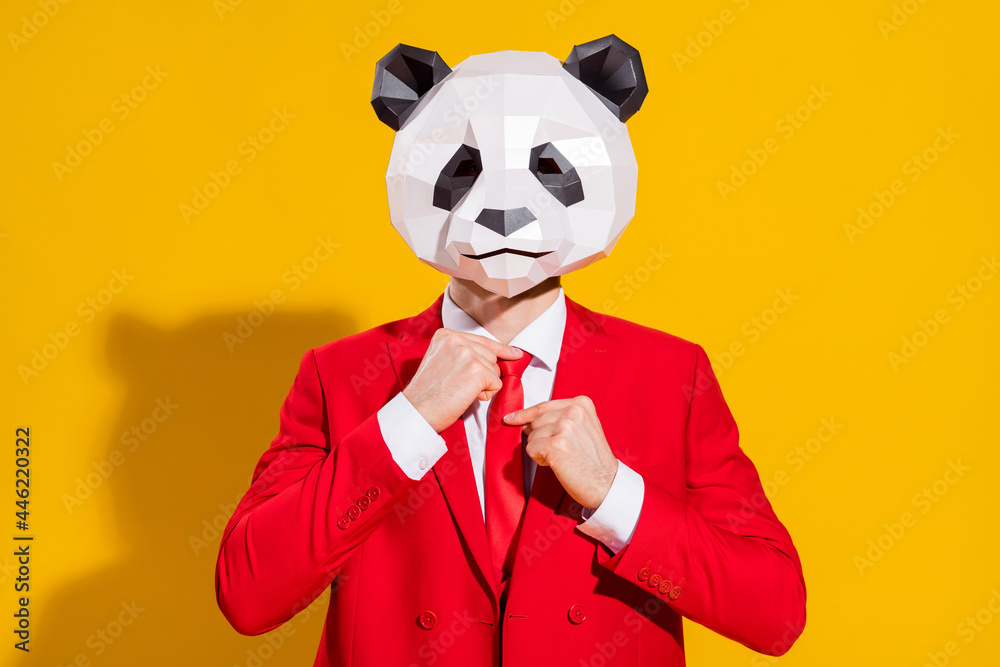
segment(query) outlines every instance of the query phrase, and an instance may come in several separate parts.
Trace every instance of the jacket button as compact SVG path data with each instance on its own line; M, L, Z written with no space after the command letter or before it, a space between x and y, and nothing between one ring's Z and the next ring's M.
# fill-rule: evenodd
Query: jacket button
M380 490L376 487L370 487L366 492L367 497L372 501L374 501L378 499L380 495Z
M645 567L639 571L638 576L639 581L645 581L649 578L651 573L651 568Z
M350 526L351 522L350 518L342 515L337 521L337 527L343 530L346 529Z
M433 611L428 610L421 613L418 620L420 626L425 629L429 630L435 628L437 621L436 616Z
M348 517L352 520L356 520L361 516L361 511L357 505L351 505L346 512Z
M675 600L680 597L682 593L682 589L679 587L675 587L669 591L668 596L670 600Z
M663 578L658 574L654 574L648 578L647 585L651 588L657 588Z
M363 511L369 509L371 502L367 496L363 495L356 502L357 506Z
M665 595L670 591L673 585L671 581L667 579L665 579L659 583L658 589L659 593Z
M586 618L586 609L581 605L572 605L569 611L569 620L575 624L581 624Z

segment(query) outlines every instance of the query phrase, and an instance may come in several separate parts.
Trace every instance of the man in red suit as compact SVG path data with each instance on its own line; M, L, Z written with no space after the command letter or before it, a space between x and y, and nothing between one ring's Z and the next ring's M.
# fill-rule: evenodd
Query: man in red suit
M528 205L488 215L488 190L468 224L489 229L499 250L465 247L455 265L424 259L453 275L447 289L422 313L329 343L306 353L280 415L280 431L255 468L253 482L224 531L215 580L220 608L238 632L257 635L280 626L331 586L330 608L315 665L443 665L643 666L684 664L682 617L687 617L764 654L781 655L805 628L805 587L798 553L765 497L755 468L739 446L737 429L702 347L675 336L587 309L564 295L558 275L576 267L539 262L550 251L545 249L547 211ZM543 190L569 209L611 174L587 171L586 160L554 140L533 152L553 163L536 171ZM465 144L435 164L447 188L466 187L457 197L438 199L450 226L464 224L458 211L475 197L478 175L463 171L478 158L489 165L489 123L483 123L475 154ZM419 100L457 78L433 77L424 86L412 53L398 47L380 62L380 72L394 72L389 88L411 79L416 117L435 112ZM642 74L632 49L612 36L577 48L580 62L592 55ZM607 109L628 113L598 81L583 81ZM564 176L579 165L581 174L558 183L540 178L556 169ZM420 255L423 244L408 226L403 235ZM520 101L526 94L511 84L502 93ZM618 211L607 218L611 226L632 215ZM501 144L518 143L509 123ZM620 86L623 74L613 72L601 78ZM399 68L399 56L409 62L411 77ZM501 67L518 69L506 55ZM539 144L537 126L527 142ZM553 273L539 278L539 264Z

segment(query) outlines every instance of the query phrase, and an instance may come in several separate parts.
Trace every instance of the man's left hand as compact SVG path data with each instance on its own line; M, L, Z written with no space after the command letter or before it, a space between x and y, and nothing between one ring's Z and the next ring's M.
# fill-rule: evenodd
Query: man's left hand
M547 401L514 412L504 418L504 423L510 425L522 425L527 437L526 453L539 465L550 466L559 481L572 498L585 507L595 509L602 503L610 488L617 472L618 462L606 440L592 400L585 395L572 398Z

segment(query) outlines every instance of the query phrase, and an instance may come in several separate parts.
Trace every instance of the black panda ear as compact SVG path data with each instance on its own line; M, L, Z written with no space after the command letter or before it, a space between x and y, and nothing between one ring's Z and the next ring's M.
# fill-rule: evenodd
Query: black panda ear
M403 44L399 44L376 63L376 72L371 102L379 119L397 132L414 109L420 98L452 71L437 53Z
M574 47L563 66L568 72L592 89L606 106L623 122L627 120L638 111L648 92L648 88L639 54L636 49L613 34Z

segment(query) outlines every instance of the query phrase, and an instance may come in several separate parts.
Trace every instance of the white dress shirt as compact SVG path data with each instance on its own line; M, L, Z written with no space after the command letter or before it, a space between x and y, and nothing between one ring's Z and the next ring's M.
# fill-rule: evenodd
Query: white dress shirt
M418 480L448 451L445 441L400 392L378 411L377 417L383 437L396 463L411 479ZM522 376L525 407L550 400L566 321L565 296L561 287L556 300L541 314L508 343L534 356ZM644 484L641 476L619 460L616 476L605 499L598 508L583 508L583 522L576 528L602 542L614 553L629 543L640 514L644 492ZM491 401L475 400L462 416L481 506L485 521L485 496L483 484L488 411ZM446 288L444 295L441 315L443 328L481 335L494 340L498 340L453 302ZM526 497L530 492L537 464L528 456L524 455Z

